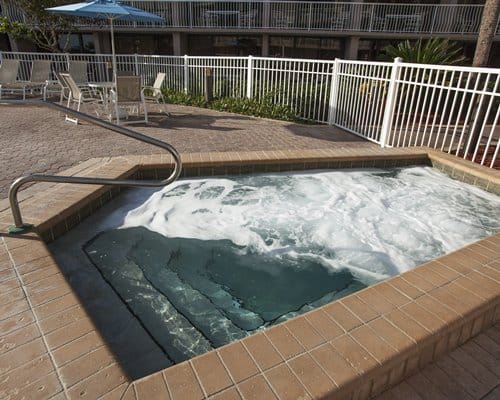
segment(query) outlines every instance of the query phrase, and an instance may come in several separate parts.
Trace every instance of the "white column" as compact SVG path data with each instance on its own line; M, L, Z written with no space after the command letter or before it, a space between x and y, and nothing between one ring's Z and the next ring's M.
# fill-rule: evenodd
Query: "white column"
M187 34L178 32L174 32L172 33L173 45L173 52L175 56L181 56L188 53L187 42Z
M359 43L360 38L356 36L353 36L346 38L344 56L345 59L350 60L356 60L358 55Z
M334 125L336 121L337 102L338 98L338 75L340 64L340 59L336 58L334 64L332 73L330 93L329 101L328 120L328 125Z
M400 64L403 60L399 58L395 58L391 73L391 74L385 106L380 138L380 143L381 147L385 147L391 131L393 119L398 87L397 81L400 77L400 73L401 69Z

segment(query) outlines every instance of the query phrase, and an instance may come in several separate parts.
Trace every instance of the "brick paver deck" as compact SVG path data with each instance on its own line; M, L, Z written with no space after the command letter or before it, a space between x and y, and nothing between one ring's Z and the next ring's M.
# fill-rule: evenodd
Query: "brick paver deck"
M497 324L481 334L473 338L460 347L431 364L391 389L378 396L376 400L395 400L402 399L425 400L429 399L442 400L450 399L459 400L495 400L500 399L500 323Z
M64 121L64 117L57 112L40 107L0 106L0 191L0 198L6 197L9 186L15 178L30 173L52 173L60 171L91 158L124 155L145 155L162 153L162 150L84 122L78 126ZM323 125L309 125L262 119L198 108L179 106L169 106L172 115L169 119L163 115L152 115L151 125L131 125L132 129L171 143L182 153L190 153L216 151L281 150L317 149L347 147L376 147L376 145L334 127Z

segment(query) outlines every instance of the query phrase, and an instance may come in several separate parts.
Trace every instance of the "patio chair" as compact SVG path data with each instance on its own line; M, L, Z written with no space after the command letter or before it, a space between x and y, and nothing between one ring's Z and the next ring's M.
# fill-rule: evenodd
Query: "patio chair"
M75 82L79 87L83 87L87 86L89 82L88 77L87 69L88 63L87 61L69 61L69 73ZM56 76L56 80L52 80L48 81L44 88L43 98L45 101L49 93L55 93L60 94L60 103L61 105L63 100L68 98L69 92L69 87L65 86L61 78L59 77L57 72L53 74ZM98 94L94 92L94 95Z
M242 28L246 28L255 27L258 14L257 10L249 10L251 11L245 12L240 14L240 25Z
M88 76L88 61L70 61L69 66L69 72L71 76L75 82L78 86L84 86L88 85L89 81Z
M51 66L51 60L34 60L32 63L30 81L16 81L8 84L2 85L0 92L4 92L4 91L13 93L18 92L22 92L24 101L26 98L26 93L30 92L32 95L35 91L44 92L44 88L50 80Z
M122 119L122 115L127 119L129 114L134 113L138 116L140 115L142 106L144 115L144 119L128 121L124 122L120 121L122 124L141 123L143 122L148 123L148 117L146 105L142 90L141 89L141 76L117 76L116 89L111 91L111 101L110 108L111 112L109 116L110 120L116 119L116 105L118 105L119 118ZM125 110L128 111L124 114L121 113Z
M118 70L117 72L117 76L133 76L135 75L133 71L127 70Z
M293 17L290 13L278 11L276 12L275 12L273 16L274 26L278 28L289 28L293 26L294 25L294 21Z
M89 88L83 87L79 87L69 73L60 73L56 75L61 81L61 86L69 88L69 94L66 107L71 108L71 106L76 104L76 110L80 112L81 104L87 104L92 106L97 116L101 116L104 109L102 98L95 95ZM71 118L66 115L66 120L77 124L79 119Z
M57 80L55 81L54 86L55 87L56 87L56 83L59 88L59 92L60 96L59 104L62 105L64 100L64 99L68 99L70 95L70 89L66 81L63 77L60 76L61 72L55 72L54 75L55 75Z
M142 94L145 102L153 102L160 105L160 107L163 107L163 112L168 116L170 115L166 108L166 102L161 89L166 76L166 73L158 73L153 86L144 86L142 89Z
M2 87L16 82L18 72L19 68L19 60L3 60L0 69L0 98L1 100Z
M336 16L331 20L331 24L330 28L334 30L343 30L345 27L349 19L349 17L345 15L341 14Z

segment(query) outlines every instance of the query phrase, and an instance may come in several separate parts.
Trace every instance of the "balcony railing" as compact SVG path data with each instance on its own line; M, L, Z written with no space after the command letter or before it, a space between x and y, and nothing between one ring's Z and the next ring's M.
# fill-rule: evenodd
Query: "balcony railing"
M433 34L473 35L478 34L483 5L445 4L403 4L340 2L299 2L258 0L254 1L171 1L134 0L123 2L164 17L166 23L158 24L117 21L117 25L123 27L187 29L248 30L328 31ZM3 14L13 21L24 21L24 16L18 8L3 5ZM78 24L84 27L91 23L81 19ZM500 20L496 32L500 35Z

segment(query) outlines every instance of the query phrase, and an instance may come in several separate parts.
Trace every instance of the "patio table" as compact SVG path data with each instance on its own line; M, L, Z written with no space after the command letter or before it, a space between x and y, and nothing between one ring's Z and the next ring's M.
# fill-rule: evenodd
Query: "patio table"
M206 22L207 26L224 27L240 27L240 11L228 10L206 10L205 13Z
M420 14L405 14L401 15L397 14L389 14L385 16L385 22L384 29L388 31L395 30L400 30L406 32L418 31L421 23L421 18L422 18Z
M107 81L105 82L96 82L88 83L87 86L94 90L101 89L102 93L102 98L105 111L107 115L107 119L112 120L116 119L116 111L111 105L111 98L110 93L115 87L114 82ZM123 120L128 118L128 114L126 110L120 107L118 109L118 114L119 120Z
M110 96L109 95L110 91L115 87L114 82L110 82L106 81L108 82L95 82L89 83L86 85L92 89L102 89L103 97L103 101L105 105L107 105L109 101Z

